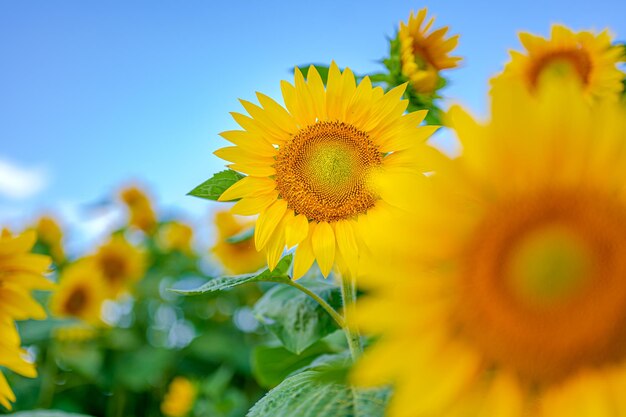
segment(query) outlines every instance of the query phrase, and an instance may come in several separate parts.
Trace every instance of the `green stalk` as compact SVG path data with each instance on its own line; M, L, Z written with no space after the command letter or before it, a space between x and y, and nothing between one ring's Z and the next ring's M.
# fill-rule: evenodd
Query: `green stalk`
M345 330L345 321L343 317L329 304L323 299L313 292L307 288L296 282L292 280L286 284L298 289L312 298L332 317L339 327Z
M342 327L346 336L351 356L354 362L359 358L363 351L360 335L357 329L353 327L351 317L356 305L356 282L353 277L341 275L341 289L344 311L344 324Z

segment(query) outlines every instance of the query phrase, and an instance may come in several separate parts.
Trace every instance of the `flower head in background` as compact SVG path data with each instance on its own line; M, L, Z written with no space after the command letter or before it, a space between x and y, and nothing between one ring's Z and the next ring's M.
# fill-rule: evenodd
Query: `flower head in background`
M331 63L326 89L318 71L311 65L307 79L296 69L294 86L285 80L281 84L285 108L265 95L258 93L259 106L246 101L241 102L250 115L231 113L243 130L222 132L222 136L235 145L217 150L215 155L234 163L228 167L248 175L221 194L220 201L240 200L232 208L233 213L243 215L259 215L255 228L255 242L257 249L266 249L269 269L276 267L285 247L297 246L294 263L294 278L302 277L316 260L323 274L328 275L336 262L342 270L353 272L358 262L360 240L359 223L376 210L382 209L385 203L369 184L370 175L377 170L424 170L422 149L426 140L436 128L420 126L426 111L404 114L409 102L401 99L407 85L399 86L386 93L379 87L374 88L367 76L357 85L351 69L340 71L336 64Z
M51 310L52 314L58 317L73 317L78 318L87 323L96 324L101 324L101 312L102 304L106 298L108 290L100 269L94 267L93 263L84 261L80 261L63 269L58 287L51 299Z
M54 328L53 335L54 339L62 343L75 344L84 343L95 339L98 334L98 329L99 328L83 324L76 325L72 325Z
M154 229L157 222L157 218L150 199L144 191L137 187L129 187L122 190L120 194L121 199L125 204L129 211L129 224L147 233L151 233Z
M172 380L169 386L168 391L164 397L161 406L162 413L167 417L185 417L191 412L197 395L197 387L189 379L179 376Z
M131 289L132 285L144 276L146 269L146 261L144 252L129 243L123 236L118 234L111 237L109 241L100 247L96 253L89 259L94 263L94 268L100 271L105 283L107 296L114 298Z
M254 272L266 265L266 256L264 251L257 251L255 247L253 239L250 237L237 242L231 242L228 240L249 229L255 226L253 221L241 221L227 211L220 211L215 213L214 224L217 229L217 241L211 250L228 272L234 274L241 274Z
M434 17L427 18L428 9L424 8L415 15L412 11L407 23L401 22L398 37L400 41L400 53L402 72L410 81L411 86L417 93L429 94L438 89L440 82L440 71L455 68L459 65L460 57L448 55L457 47L459 35L446 38L448 27L443 27L433 30Z
M63 238L63 232L57 221L52 216L41 216L38 220L35 226L35 230L39 241L43 243L47 248L50 255L57 264L58 264L64 261L65 257L62 240Z
M417 186L398 177L384 179L397 185L397 204L403 204L409 214L392 220L404 226L387 233L376 227L378 246L361 282L371 288L370 295L361 301L358 310L360 328L381 335L378 342L365 356L352 377L363 384L395 383L394 397L389 409L390 417L473 415L519 417L524 416L558 417L577 415L626 416L626 403L622 392L626 378L626 151L626 109L614 103L599 103L592 107L576 82L556 76L533 95L518 82L494 91L492 119L488 125L480 125L458 107L451 110L450 121L463 145L463 154L455 160L439 157L436 173Z
M170 251L179 251L183 253L190 254L192 253L193 230L190 226L180 222L172 221L160 228L159 233L160 233L159 240L163 249Z
M25 360L26 354L20 347L20 340L14 322L15 320L42 319L46 318L46 312L32 296L32 290L50 290L55 286L42 275L48 271L51 261L48 256L30 253L36 241L36 232L28 231L16 236L11 235L6 229L0 235L0 367L4 367L27 377L36 377L35 365ZM0 404L11 410L11 402L15 402L15 396L4 376L0 370Z
M622 81L626 75L618 67L618 63L623 60L623 48L611 44L611 37L607 29L598 35L588 31L574 32L568 28L560 25L553 25L551 33L551 38L547 39L524 32L520 34L520 39L526 50L525 53L515 51L511 51L511 60L507 65L502 75L496 78L496 83L500 78L521 80L533 92L547 75L558 74L576 79L582 86L587 96L594 99L611 98L616 100L624 87Z

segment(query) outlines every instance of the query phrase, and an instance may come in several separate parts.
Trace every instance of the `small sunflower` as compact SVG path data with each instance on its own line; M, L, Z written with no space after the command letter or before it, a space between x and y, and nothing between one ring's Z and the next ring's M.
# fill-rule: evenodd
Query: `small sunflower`
M137 187L129 187L122 190L120 194L121 199L126 205L129 211L129 224L147 233L149 233L153 231L157 223L157 218L149 198L144 191Z
M180 376L173 379L169 386L169 388L161 404L161 412L167 417L184 417L188 415L192 409L197 395L197 387L188 379Z
M542 417L585 416L626 416L623 388L626 381L626 284L626 110L615 103L599 103L592 108L574 81L554 78L532 96L519 82L493 92L492 121L482 126L457 107L450 111L450 121L463 145L463 154L454 160L438 156L436 173L419 184L402 185L402 178L396 176L396 204L411 210L410 214L393 220L403 228L393 228L393 236L382 231L383 224L371 230L378 236L375 255L385 252L385 258L373 258L360 282L372 289L369 296L359 301L359 326L382 337L365 355L352 377L362 384L395 382L395 393L388 412L391 417L447 416Z
M78 318L88 323L97 324L101 323L101 310L102 304L106 298L107 288L101 271L90 262L78 262L65 268L60 277L60 282L57 289L53 295L51 301L51 310L54 315L58 317L73 317Z
M316 259L323 274L327 276L335 263L344 271L353 271L358 261L360 238L358 222L383 206L385 202L370 188L369 179L371 173L378 170L417 170L424 167L420 164L425 141L437 128L430 126L420 126L426 111L404 114L409 102L401 99L406 87L402 85L386 93L379 87L374 88L366 76L357 87L352 70L340 71L333 62L329 69L327 89L316 69L312 65L306 81L299 69L295 73L295 86L285 81L280 83L286 108L263 94L257 94L261 106L241 101L251 117L236 113L231 114L244 130L222 132L222 136L236 146L219 149L214 154L233 163L230 168L248 175L222 194L220 201L240 199L232 208L232 213L244 215L259 215L255 229L255 243L258 250L266 248L269 268L274 269L285 247L297 246L294 264L294 278L302 277Z
M217 229L217 241L211 250L229 273L236 274L241 274L254 272L266 265L265 260L266 256L264 251L258 252L255 248L253 239L247 239L240 242L232 243L226 240L254 226L254 222L244 222L239 220L229 212L223 211L215 212L214 223Z
M20 340L14 322L15 320L38 319L44 319L46 314L42 307L34 300L31 294L33 290L48 290L54 288L53 284L42 275L48 270L51 261L48 256L30 253L36 241L36 232L28 231L13 237L8 231L4 230L0 235L0 336L0 366L11 370L27 377L36 377L34 365L24 359L26 354L20 347ZM11 402L15 402L15 396L4 376L0 370L0 404L11 410Z
M163 249L170 251L176 250L183 253L192 254L192 248L193 230L189 225L174 221L163 226L160 230L160 242Z
M449 27L443 27L429 32L434 22L434 18L427 19L428 9L424 8L419 11L416 16L412 11L407 23L401 22L398 37L400 41L400 56L403 75L408 78L413 89L419 93L429 94L437 90L440 80L440 71L457 67L461 57L448 56L457 46L459 36L457 35L445 39Z
M142 278L145 272L146 266L146 261L144 253L139 249L130 244L122 235L114 235L107 243L101 246L98 250L91 258L95 266L101 273L107 288L107 294L111 297L116 297L130 289L131 285Z
M522 80L530 91L534 91L541 82L545 74L554 73L571 76L579 81L588 97L596 99L607 98L617 99L623 88L624 73L618 68L623 52L620 47L612 45L610 33L606 30L598 34L587 31L575 32L568 28L560 25L553 25L550 40L527 33L520 33L520 41L526 49L525 53L515 51L511 51L511 60L507 65L501 77Z
M38 220L35 226L35 230L37 234L38 240L46 246L51 257L57 264L63 261L65 257L62 240L63 238L63 231L55 219L50 216L41 216Z

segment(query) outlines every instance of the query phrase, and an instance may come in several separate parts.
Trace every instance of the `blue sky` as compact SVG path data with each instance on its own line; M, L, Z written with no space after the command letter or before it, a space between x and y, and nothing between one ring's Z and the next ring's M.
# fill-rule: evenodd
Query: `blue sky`
M386 35L391 37L399 21L406 18L409 12L427 6L438 18L438 25L451 25L451 32L462 34L458 53L466 58L462 68L448 74L453 83L444 93L480 113L484 113L488 78L503 67L510 48L518 48L517 31L524 30L546 35L552 22L561 22L577 29L602 29L608 26L619 39L626 39L626 1L580 1L576 0L507 2L485 1L329 1L303 2L283 1L10 1L0 1L0 223L18 223L44 210L75 212L76 205L97 201L118 189L120 185L132 178L150 186L163 205L198 214L206 212L207 203L184 194L221 168L222 162L211 153L223 143L217 133L236 127L227 112L241 110L237 98L253 99L255 90L279 98L279 80L290 77L289 70L294 64L336 62L361 73L380 69L376 61L387 52Z

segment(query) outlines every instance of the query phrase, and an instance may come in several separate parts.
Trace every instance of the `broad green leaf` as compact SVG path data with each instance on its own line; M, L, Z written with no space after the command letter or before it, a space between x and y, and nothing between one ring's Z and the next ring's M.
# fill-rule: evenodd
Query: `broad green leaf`
M274 333L287 349L297 354L301 353L311 345L338 328L335 322L325 310L314 300L304 293L297 289L289 286L274 286L255 304L254 313L258 320ZM298 282L303 285L326 301L335 308L339 308L341 304L341 296L339 288L328 281L302 279Z
M194 196L215 201L230 187L245 176L233 170L228 169L217 173L211 178L195 188L187 194Z
M30 411L26 411L11 414L11 416L16 417L89 417L89 416L82 414L67 413L67 412L51 410L34 410Z
M388 388L366 389L356 388L333 380L327 377L326 370L317 370L311 369L290 377L285 380L254 405L246 417L264 417L268 416L277 417L318 417L322 416L335 417L383 417L390 392Z
M261 386L268 388L272 388L278 385L288 376L294 372L310 364L315 359L321 355L332 352L331 347L323 341L319 341L311 346L298 355L288 350L281 346L276 346L260 345L255 347L252 353L252 369L255 377Z
M255 231L254 227L252 227L244 230L226 239L226 242L232 244L236 244L251 239L254 235L254 231Z
M246 283L255 282L269 282L288 283L292 281L287 273L292 261L293 255L287 255L281 259L275 269L271 271L267 268L258 271L254 273L222 277L213 279L196 289L192 290L179 290L173 289L170 291L185 295L196 295L233 288Z

